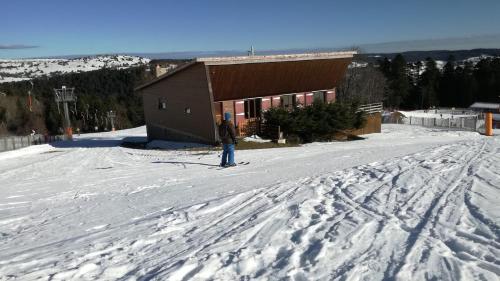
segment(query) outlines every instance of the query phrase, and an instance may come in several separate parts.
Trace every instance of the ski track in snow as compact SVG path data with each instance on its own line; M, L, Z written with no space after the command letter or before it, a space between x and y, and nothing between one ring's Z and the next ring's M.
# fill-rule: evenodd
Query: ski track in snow
M163 151L135 150L118 147L52 148L47 152L0 161L0 280L246 280L250 279L333 280L500 280L500 138L465 135L457 137L451 133L404 126L385 126L386 134L370 135L367 140L349 143L320 144L277 150L237 151L237 158L251 161L251 165L222 170L212 169L218 162L217 152Z

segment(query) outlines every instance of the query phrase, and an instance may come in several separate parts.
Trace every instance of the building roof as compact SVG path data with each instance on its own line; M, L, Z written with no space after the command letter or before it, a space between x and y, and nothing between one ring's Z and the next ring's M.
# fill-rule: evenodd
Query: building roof
M135 88L134 87L134 91L139 91L153 84L157 83L157 82L173 75L184 70L189 67L195 64L197 62L193 61L190 61L190 62L183 64L177 67L170 71L167 71L165 74L161 75L154 79L146 83Z
M218 57L196 58L188 63L173 70L135 89L137 92L197 64L204 64L207 68L207 74L215 101L229 100L258 97L291 93L331 89L337 86L344 74L356 51L345 51L343 52L312 53L277 55Z
M205 65L224 65L237 64L256 63L279 62L292 61L315 60L333 59L342 58L352 58L358 52L354 51L343 51L341 52L332 52L312 53L292 54L270 55L237 56L227 57L214 57L196 58L195 61L205 63Z
M474 102L470 107L470 108L477 109L485 109L500 110L500 103L496 103L480 102Z
M351 58L331 58L325 59L282 61L277 62L209 65L208 70L214 101L235 100L268 96L333 89L337 86L345 75L347 68L351 61Z

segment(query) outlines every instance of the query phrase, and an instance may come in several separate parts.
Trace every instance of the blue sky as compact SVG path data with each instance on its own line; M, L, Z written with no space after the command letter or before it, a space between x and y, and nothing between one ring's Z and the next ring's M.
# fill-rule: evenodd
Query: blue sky
M390 46L377 43L434 39L427 44L432 48L437 39L461 38L474 41L470 47L482 47L481 39L500 33L500 0L473 1L469 0L436 0L406 1L402 0L356 1L213 1L160 1L52 0L25 0L21 1L1 0L0 5L2 12L0 19L0 57L27 57L105 53L206 51L225 50L246 50L253 44L257 50L267 50L305 48L340 48L354 46L365 46L368 52L374 45L387 51L392 51ZM490 39L487 47L500 47L500 35L492 43ZM420 44L414 48L426 48Z

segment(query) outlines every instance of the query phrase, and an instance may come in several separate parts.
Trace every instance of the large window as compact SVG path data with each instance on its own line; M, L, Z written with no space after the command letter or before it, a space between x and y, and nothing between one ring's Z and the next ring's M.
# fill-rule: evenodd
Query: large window
M259 98L255 99L244 100L244 106L245 118L247 119L252 118L256 118L261 116L261 104L262 100Z

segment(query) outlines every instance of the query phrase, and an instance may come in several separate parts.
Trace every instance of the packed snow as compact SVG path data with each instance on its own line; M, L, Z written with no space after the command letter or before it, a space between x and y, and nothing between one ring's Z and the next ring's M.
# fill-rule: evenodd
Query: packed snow
M148 64L150 60L142 57L122 55L108 55L106 56L100 56L86 57L71 59L0 59L0 83L27 80L45 75L49 76L55 74L60 74L76 72L83 72L101 69L102 68L115 68L120 69Z
M244 141L250 142L263 143L270 142L272 141L268 139L264 139L260 137L257 135L251 135L253 136L246 137L245 136Z
M0 161L0 280L250 280L499 280L500 270L500 137L484 137L474 132L446 131L406 125L384 125L382 133L369 135L363 140L348 142L314 143L297 147L236 151L236 162L249 160L250 164L225 169L218 167L220 150L211 149L169 150L145 150L119 147L122 139L145 139L145 127L124 131L78 136L75 141L18 150Z

